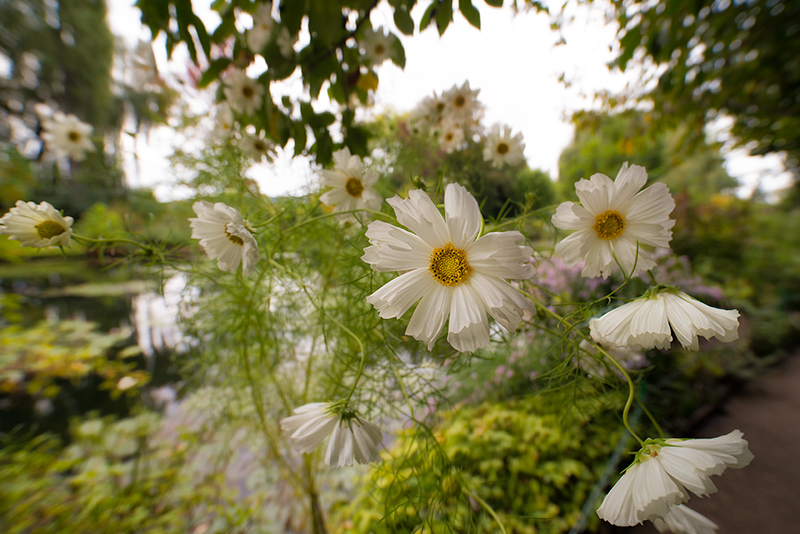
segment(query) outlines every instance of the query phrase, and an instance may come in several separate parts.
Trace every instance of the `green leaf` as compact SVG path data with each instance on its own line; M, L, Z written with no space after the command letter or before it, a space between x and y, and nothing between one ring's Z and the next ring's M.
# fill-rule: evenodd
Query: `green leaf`
M478 9L472 4L471 0L459 0L459 9L462 14L472 26L478 29L482 28L481 27L480 18L480 13Z
M486 4L487 4L493 7L502 7L503 5L503 0L485 0Z
M392 44L391 49L393 53L390 56L391 61L396 65L402 69L404 69L406 62L406 58L404 48L399 38L396 38Z
M294 128L294 140L295 144L294 149L294 155L296 156L301 154L305 150L307 141L307 136L306 127L305 123L301 121L293 122Z
M394 10L394 21L397 27L403 34L411 36L414 32L414 22L405 6L400 6Z
M445 0L439 4L436 14L436 24L440 36L444 34L448 26L453 19L452 0Z
M420 31L425 30L431 22L433 17L436 15L438 4L438 2L434 1L428 7L424 13L420 22Z
M207 87L210 83L218 79L221 72L227 68L232 62L231 58L223 57L211 61L209 66L202 75L198 83L198 87L201 88Z
M298 33L301 27L303 17L306 11L307 5L307 0L289 0L281 2L280 6L281 22L292 34Z

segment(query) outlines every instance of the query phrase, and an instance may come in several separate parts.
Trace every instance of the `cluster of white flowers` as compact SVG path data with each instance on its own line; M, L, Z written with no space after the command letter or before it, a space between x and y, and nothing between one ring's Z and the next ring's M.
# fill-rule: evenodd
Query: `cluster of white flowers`
M676 205L665 184L656 184L642 190L648 179L644 167L622 165L615 182L601 173L579 181L575 185L580 204L566 202L560 205L551 220L557 228L576 231L557 244L555 250L570 267L584 260L583 277L608 276L616 266L627 276L653 269L655 262L649 250L643 247L668 248L675 221L668 217ZM753 456L738 430L724 436L706 440L649 439L644 442L634 462L611 490L597 512L600 517L618 526L631 526L651 519L659 531L703 534L713 532L717 525L682 504L690 497L688 491L704 496L717 490L708 477L720 474L728 467L740 468L748 465ZM698 336L729 342L738 338L738 311L713 308L694 299L676 287L655 284L643 296L589 321L591 339L609 356L619 363L620 355L639 350L670 348L673 333L686 350L699 350ZM581 346L589 353L589 342Z
M467 80L461 87L455 86L439 95L435 94L422 100L415 110L411 112L410 122L413 128L437 138L442 148L448 152L460 149L467 135L478 123L482 110L482 106L477 98L479 89L472 90Z

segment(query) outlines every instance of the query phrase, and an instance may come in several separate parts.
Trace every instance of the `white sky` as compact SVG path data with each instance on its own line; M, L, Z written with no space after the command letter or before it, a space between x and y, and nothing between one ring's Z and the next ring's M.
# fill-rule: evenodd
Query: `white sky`
M592 106L588 96L599 90L620 91L628 80L619 72L610 72L605 65L613 58L615 28L605 23L601 2L574 9L575 19L563 29L566 45L554 46L559 36L549 28L550 20L546 14L522 13L515 15L510 8L492 8L481 2L475 2L481 13L482 30L475 30L458 12L442 38L433 27L411 37L401 36L406 54L406 69L401 70L388 62L378 68L380 85L375 95L376 111L389 109L401 112L410 111L423 97L469 80L471 88L480 88L479 98L486 108L484 124L503 123L523 133L526 145L525 154L530 167L543 169L557 178L559 154L572 140L573 129L568 120L570 112ZM162 128L152 134L149 144L139 141L139 172L132 165L133 142L129 141L126 168L130 183L155 187L160 199L181 195L168 185L175 177L166 158L174 147L189 141L174 135L170 129ZM275 164L257 164L247 174L257 179L266 194L277 195L301 191L314 184L315 178L307 159L280 157ZM745 196L761 179L764 190L772 191L789 184L790 178L783 170L780 157L760 158L747 157L740 151L726 155L726 167L729 173L739 179ZM109 21L112 31L124 38L129 48L134 46L138 38L148 38L149 32L141 27L139 11L132 7L135 0L109 0ZM384 2L372 14L373 27L384 26L398 33L393 24L391 8ZM160 70L169 70L177 76L185 69L185 61L167 65L163 42L154 45ZM209 2L194 0L194 5L209 27L215 25L216 15L205 7ZM296 78L283 90L297 94L303 88ZM193 108L203 109L206 100L195 94ZM557 78L563 72L572 83L568 90ZM418 7L412 13L417 23L424 10Z

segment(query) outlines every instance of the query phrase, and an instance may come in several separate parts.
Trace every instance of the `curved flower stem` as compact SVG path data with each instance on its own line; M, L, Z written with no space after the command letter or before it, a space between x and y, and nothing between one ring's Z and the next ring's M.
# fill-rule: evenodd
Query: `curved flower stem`
M633 430L629 423L629 412L635 398L635 386L628 372L606 351L596 343L586 334L576 329L575 331L615 365L623 375L628 385L629 392L627 401L623 409L623 424L630 434L643 446L644 442ZM569 324L567 319L548 308L534 297L528 293L523 292L536 306L552 317L558 320L560 324ZM571 329L574 325L569 325Z
M502 522L495 512L492 507L481 498L474 492L466 490L464 490L466 494L474 499L490 514L497 524L503 534L507 534L507 533Z
M284 211L285 210L281 209L276 214L265 221L256 224L252 224L253 229L254 228L260 228L269 224L273 222L277 219L282 215L283 215Z
M134 245L144 250L150 250L154 247L139 242L124 238L108 239L98 238L100 239L91 238L74 233L70 235L78 242L85 241L91 243L97 243L99 244L104 243L113 244L117 243Z
M661 427L647 407L643 404L639 398L637 397L636 401L638 405L642 410L648 418L650 422L651 422L661 438L665 438L666 435Z
M357 375L345 402L349 402L355 391L362 375L365 362L365 353L363 345L359 337L354 334L351 330L335 319L331 318L329 319L343 330L352 338L353 338L358 345L361 356L361 359Z
M652 270L649 270L647 271L654 286L655 285L659 285Z

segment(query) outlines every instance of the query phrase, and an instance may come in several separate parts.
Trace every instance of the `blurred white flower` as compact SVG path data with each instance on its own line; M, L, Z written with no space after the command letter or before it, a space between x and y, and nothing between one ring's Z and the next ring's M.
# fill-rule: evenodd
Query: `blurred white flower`
M655 518L652 522L658 532L663 533L671 532L673 534L713 534L717 531L718 527L715 523L706 517L685 505L681 504L670 508L669 512L662 518Z
M243 275L247 276L251 273L259 259L258 246L255 239L247 228L246 223L238 210L222 203L211 204L205 201L199 201L193 204L193 209L198 217L189 219L192 229L192 238L200 239L200 244L211 259L217 259L218 266L221 270L233 273L237 270L241 262Z
M561 204L552 218L553 224L560 229L577 231L557 244L555 250L570 267L585 259L585 266L582 272L584 277L602 276L606 279L616 264L615 258L629 276L655 267L653 257L639 245L667 248L672 236L671 229L676 222L668 217L676 205L665 184L659 183L640 191L648 179L644 167L624 163L614 182L604 174L595 174L589 180L581 179L574 185L581 203L567 202Z
M310 403L295 409L295 415L282 419L280 423L283 430L290 434L293 447L301 453L311 453L330 435L325 461L332 468L353 464L354 460L359 463L369 463L380 459L377 447L382 442L382 433L379 427L358 417L353 411L345 409L337 412L335 406L330 403Z
M482 219L476 200L460 184L448 184L444 197L445 219L424 191L411 190L406 201L397 196L386 201L394 208L398 221L412 232L378 221L370 223L366 234L371 243L361 258L379 272L397 271L402 274L366 298L379 311L381 318L399 318L419 300L405 333L427 343L429 351L449 318L448 342L460 352L472 352L489 344L489 329L486 312L509 331L515 330L529 304L505 279L529 279L534 273L530 264L531 248L522 245L524 238L519 232L497 232L478 237Z
M215 122L214 129L211 135L212 139L224 140L228 138L234 129L235 123L233 112L228 102L221 102L216 109Z
M726 435L711 439L647 439L633 463L610 491L597 511L598 517L618 526L631 526L646 520L665 518L672 507L688 500L690 491L700 496L707 496L717 490L709 476L722 474L726 468L741 468L747 466L753 458L741 431L735 430Z
M447 120L441 123L438 127L440 133L439 136L439 144L448 154L460 148L465 138L464 130L454 122Z
M480 104L477 98L480 90L471 90L468 80L460 87L454 86L442 94L441 99L445 105L443 112L447 118L457 123L464 125L470 125L477 118L476 114L480 109Z
M275 22L271 16L272 6L271 2L266 2L259 5L253 19L253 27L247 31L246 36L247 42L251 50L257 53L261 52L269 40L275 25Z
M272 158L271 152L273 147L273 143L265 138L262 131L259 135L255 135L247 133L243 133L241 138L238 143L238 144L244 155L257 161L261 161L265 156L270 162Z
M351 154L347 147L333 153L334 165L334 170L319 170L320 185L333 188L319 198L325 205L334 206L334 212L339 212L360 209L379 210L383 199L379 193L374 189L379 177L375 171L363 171L361 158Z
M738 339L738 322L739 312L735 310L724 310L711 307L674 288L667 287L650 290L645 295L607 313L601 317L590 320L589 325L592 338L596 341L634 349L669 348L672 341L671 328L683 348L690 350L699 350L698 335L708 339L715 337L724 342L730 342Z
M394 40L392 35L382 28L377 31L368 28L363 31L363 36L359 43L360 47L364 52L370 66L376 66L381 64L387 59L391 57L391 49Z
M87 152L93 152L97 150L89 137L93 131L92 126L79 120L74 114L66 115L58 110L51 119L43 119L42 124L43 128L42 139L58 153L69 157L76 161L84 161Z
M525 146L523 139L522 133L518 133L512 137L510 126L494 126L487 135L483 152L484 161L490 161L493 167L500 168L506 165L518 165L524 161L524 155L523 153Z
M63 217L53 206L46 202L41 202L38 206L33 202L26 202L19 200L14 207L0 219L0 234L8 235L9 239L18 240L24 246L40 248L54 245L69 246L73 221L73 217Z
M283 57L288 58L295 54L294 45L298 42L299 38L298 34L292 35L284 25L279 31L276 40L280 52Z
M411 113L409 119L409 125L413 130L430 134L437 130L442 121L445 104L434 92L433 96L428 96L423 99Z
M264 87L256 80L249 78L242 70L235 70L224 78L224 94L232 110L238 113L251 114L262 107L263 103Z
M129 56L130 62L128 66L130 74L131 85L135 90L140 91L144 90L144 86L158 77L157 66L151 43L148 41L139 41L133 53Z

